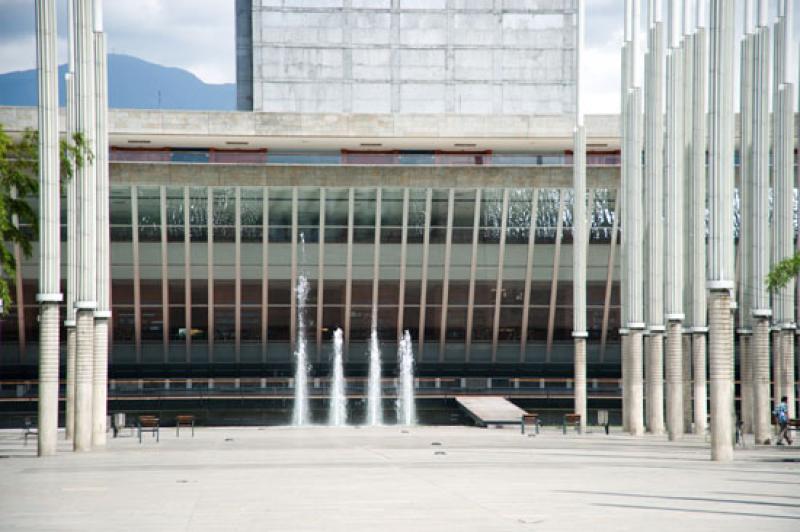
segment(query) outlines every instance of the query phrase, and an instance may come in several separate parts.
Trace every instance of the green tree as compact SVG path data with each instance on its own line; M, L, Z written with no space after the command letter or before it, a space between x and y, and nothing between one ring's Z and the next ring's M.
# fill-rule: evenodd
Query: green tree
M0 300L4 303L0 312L7 312L13 302L9 288L9 280L15 278L16 266L14 247L18 245L25 257L30 256L32 249L32 244L29 235L19 229L18 225L30 225L34 234L38 234L38 218L28 202L28 198L37 196L39 187L38 131L27 130L17 139L8 134L0 123ZM73 170L81 166L86 157L90 160L92 156L81 134L77 133L70 139L61 139L60 144L60 172L62 186L73 177ZM18 224L13 223L16 217Z
M775 291L786 286L790 282L800 274L800 251L793 256L786 258L774 265L767 276L766 281L767 288L771 291Z

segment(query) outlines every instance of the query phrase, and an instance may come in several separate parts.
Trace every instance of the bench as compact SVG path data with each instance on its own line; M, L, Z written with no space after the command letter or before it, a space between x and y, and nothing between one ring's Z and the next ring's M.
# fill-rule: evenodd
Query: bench
M179 437L180 426L191 427L192 438L194 436L195 420L195 415L176 415L176 437Z
M150 432L160 443L160 422L158 416L148 415L140 415L138 418L138 422L137 426L138 430L138 436L140 444L142 443L142 432Z
M526 427L531 427L533 435L539 434L540 430L541 423L538 413L526 413L521 416L521 433L524 435L526 432Z
M580 414L573 413L569 413L564 415L563 422L563 434L567 434L567 429L568 425L574 425L575 429L577 433L581 433L581 418Z

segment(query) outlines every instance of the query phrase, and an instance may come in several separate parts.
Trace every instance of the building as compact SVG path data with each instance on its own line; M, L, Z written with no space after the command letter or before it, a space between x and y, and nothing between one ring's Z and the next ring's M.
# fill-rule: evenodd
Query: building
M566 115L575 113L575 73L576 21L574 0L551 0L532 2L521 0L474 0L463 2L440 0L312 0L287 2L236 0L238 109L288 113L509 114Z
M420 385L448 393L468 387L513 389L533 397L556 389L568 400L573 373L572 242L572 155L575 100L575 2L472 2L451 6L403 2L313 2L275 7L263 2L237 2L237 59L240 107L255 110L231 113L113 110L109 113L112 331L109 367L111 398L148 395L148 390L231 392L290 392L294 350L300 330L306 330L316 393L324 394L333 330L343 328L347 373L356 394L358 378L366 374L367 344L373 326L383 345L386 377L394 375L396 342L405 329L413 336ZM588 357L593 399L618 396L620 305L617 198L620 187L619 119L614 116L589 116L587 122L591 230L588 257ZM15 295L24 304L0 321L0 361L10 379L35 379L39 332L35 298L38 256L20 262ZM36 126L35 109L0 108L0 121L10 132ZM298 309L294 293L301 275L312 287L306 309ZM5 393L26 395L34 389L12 387ZM544 388L542 378L556 379Z

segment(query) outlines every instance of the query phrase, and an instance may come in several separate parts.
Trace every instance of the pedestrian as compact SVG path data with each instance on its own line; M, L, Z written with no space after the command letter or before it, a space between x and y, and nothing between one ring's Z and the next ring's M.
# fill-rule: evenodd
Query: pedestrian
M783 396L779 405L775 409L774 414L778 423L780 431L778 436L777 445L783 445L784 438L788 444L792 446L792 441L789 435L788 421L788 412L787 397Z

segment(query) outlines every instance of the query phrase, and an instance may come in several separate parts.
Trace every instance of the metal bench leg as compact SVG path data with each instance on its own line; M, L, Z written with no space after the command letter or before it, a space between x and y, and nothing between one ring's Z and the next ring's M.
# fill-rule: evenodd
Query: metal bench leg
M142 430L140 426L138 429L138 436L139 442L141 445L142 441Z
M194 436L194 421L192 421L191 425L192 439Z
M160 428L156 428L155 434L154 434L157 440L157 443L160 442Z

